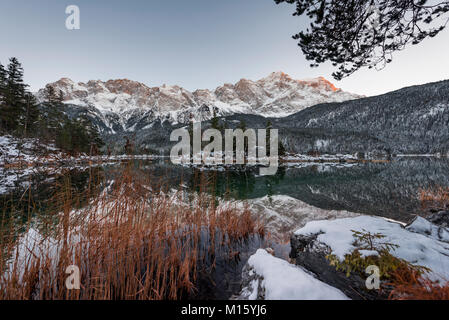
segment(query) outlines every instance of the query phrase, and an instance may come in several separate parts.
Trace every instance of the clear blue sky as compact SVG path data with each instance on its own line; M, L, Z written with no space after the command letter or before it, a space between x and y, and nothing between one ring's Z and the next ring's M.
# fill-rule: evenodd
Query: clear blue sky
M312 70L291 36L305 25L305 19L291 16L294 7L288 4L276 5L273 0L87 0L0 0L0 60L4 65L11 56L17 56L25 68L25 79L34 91L62 77L69 77L75 81L102 80L126 78L142 82L149 86L158 86L164 84L177 84L191 90L202 88L212 89L226 82L234 83L241 78L256 80L274 71L283 71L298 79L323 76L331 80L332 69L328 64ZM393 63L381 72L363 70L336 84L345 90L361 94L372 95L386 92L406 86L440 80L449 79L449 29L438 37L426 41L419 46L412 47L395 55ZM81 12L81 29L70 31L65 28L65 7L72 4L78 5Z

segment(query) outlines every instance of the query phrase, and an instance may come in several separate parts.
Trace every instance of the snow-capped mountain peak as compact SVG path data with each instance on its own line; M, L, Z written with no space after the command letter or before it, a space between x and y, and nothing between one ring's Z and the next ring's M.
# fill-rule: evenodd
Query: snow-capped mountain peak
M75 105L94 108L104 115L112 114L121 118L126 130L126 121L132 116L137 118L139 114L156 119L168 120L172 123L186 123L192 117L197 120L211 119L215 109L216 114L220 116L238 113L251 114L274 117L283 117L300 111L306 108L320 103L339 102L360 98L361 96L345 92L337 88L330 82L322 77L305 80L295 80L287 74L282 72L274 72L264 78L256 81L242 79L235 84L225 84L213 90L201 89L191 92L177 85L164 85L157 87L149 87L142 83L126 79L109 80L105 82L100 80L92 80L85 83L76 83L68 78L64 78L49 84L58 92L62 92L65 103ZM44 98L44 90L42 88L36 95L41 102Z

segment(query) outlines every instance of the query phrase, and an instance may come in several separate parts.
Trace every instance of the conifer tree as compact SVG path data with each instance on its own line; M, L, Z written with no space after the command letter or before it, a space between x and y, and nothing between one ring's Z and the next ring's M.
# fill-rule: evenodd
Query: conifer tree
M440 34L448 24L449 6L449 0L430 1L426 0L413 1L409 0L356 0L346 1L324 0L274 0L277 4L282 3L294 4L295 8L294 16L304 16L309 20L308 27L293 36L304 54L306 59L312 62L310 66L315 67L326 62L331 62L336 69L332 76L339 81L363 67L374 68L378 70L383 68L392 61L393 54L411 45L416 45L428 38L432 38Z
M243 132L244 134L247 130L247 125L245 120L241 120L239 123L239 126L238 124L237 129L241 129ZM244 138L244 152L246 156L248 153L249 147L248 143L248 139L246 138ZM234 145L234 150L237 151L236 148L237 148L236 144L236 140L235 138L233 143Z
M0 90L2 90L1 92L3 93L4 88L6 84L6 78L7 74L5 69L4 67L0 62Z
M43 120L46 131L47 129L51 139L56 139L56 138L64 125L68 120L63 111L63 107L62 102L61 93L57 94L53 86L47 85L45 89L45 100L44 104L45 108Z
M40 113L37 104L37 102L33 94L27 92L25 95L25 110L23 130L23 136L28 137L33 135L35 136L39 135L37 131L40 117Z
M272 122L269 120L268 120L265 128L267 132L266 141L266 147L265 145L266 151L266 155L269 157L271 152L270 147L271 131L270 131L272 128Z
M4 108L6 107L5 97L6 91L6 86L7 74L5 69L3 65L0 63L0 131L4 129L5 122L4 118L5 112Z
M82 130L82 134L87 143L84 147L84 152L88 152L90 154L94 154L98 152L98 151L104 144L100 136L99 132L97 128L87 116L84 114L79 117L78 122Z
M269 119L266 124L267 136L267 140L266 153L269 157L270 155L270 145L271 133L270 129L273 129L272 124L272 123ZM281 140L279 138L278 143L278 156L285 156L286 154L286 150Z
M247 125L245 120L241 120L239 123L238 128L239 129L243 130L244 133L247 129Z
M25 104L26 86L23 82L23 69L19 61L15 57L11 58L6 72L7 76L6 81L4 97L4 104L2 112L2 120L4 128L11 133L17 132L20 124L23 124L25 111Z
M218 131L219 127L219 120L218 120L215 108L213 108L213 116L211 120L211 128L213 129L217 129Z
M23 83L23 69L17 58L11 58L7 70L0 63L0 129L5 130L7 133L22 137L25 137L37 132L30 132L36 129L39 116L39 111L36 100L32 94L25 89L29 86Z

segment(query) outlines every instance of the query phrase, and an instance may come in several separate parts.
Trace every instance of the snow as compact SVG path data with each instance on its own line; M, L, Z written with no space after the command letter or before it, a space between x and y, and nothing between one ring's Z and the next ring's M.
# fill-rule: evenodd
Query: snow
M90 156L83 154L75 158L63 153L52 144L46 144L42 143L37 139L19 139L9 136L0 136L0 195L8 193L19 186L26 186L29 177L36 174L56 175L63 169L84 168L109 164L131 159L148 160L162 157L158 155L128 155L106 156ZM37 154L39 152L45 155Z
M335 155L325 154L318 156L312 156L301 154L295 154L293 155L289 155L283 158L284 160L291 161L329 161L350 160L354 160L358 159L353 155L349 154L343 154L345 155L339 154ZM317 141L317 145L322 146L326 143L322 140Z
M38 139L28 138L30 139L20 139L12 137L13 136L0 136L0 165L7 163L18 161L31 162L35 161L37 158L35 154L36 149L39 149L41 151L47 151L50 153L61 155L58 149L52 144L41 143Z
M315 141L315 148L319 150L326 149L331 143L331 141L329 140L325 140L319 139Z
M427 113L422 116L424 119L430 117L434 117L440 113L442 113L447 109L449 105L441 104L437 104L437 105L431 108Z
M251 300L255 300L259 292L259 287L263 289L266 300L350 300L341 291L322 282L312 276L301 268L271 255L265 249L259 249L254 255L249 258L248 264L252 271L261 277L257 280L255 280L250 283L249 287L244 289L244 294Z
M434 237L410 231L398 223L395 223L379 217L365 216L358 217L341 219L330 221L316 221L310 222L304 227L296 231L295 234L300 235L305 235L318 234L317 240L327 245L340 260L344 259L345 255L350 253L356 249L352 230L376 233L380 233L386 236L382 241L400 246L392 250L392 254L413 264L431 268L429 278L433 280L445 280L449 279L449 243L436 240ZM428 229L430 222L425 224L418 220L415 230L420 231L426 226Z
M359 254L360 253L362 257L377 256L378 256L378 252L374 250L359 250Z
M425 235L433 239L441 241L448 242L449 244L449 230L435 225L423 218L418 216L410 225L406 227L407 230Z
M17 141L15 141L15 139L10 136L0 136L0 156L4 157L8 155L9 156L15 157L19 155L19 151L17 147Z

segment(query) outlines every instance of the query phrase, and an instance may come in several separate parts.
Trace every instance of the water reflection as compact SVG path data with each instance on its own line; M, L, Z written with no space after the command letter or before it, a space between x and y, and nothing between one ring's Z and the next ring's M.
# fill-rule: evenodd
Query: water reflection
M263 198L267 196L285 195L321 209L332 210L344 210L366 214L378 215L402 221L409 221L416 214L421 212L421 206L417 195L421 188L432 188L438 186L449 186L449 161L445 159L430 159L426 158L412 159L407 158L393 161L389 163L368 163L349 166L340 165L314 164L281 167L275 176L258 176L258 169L252 168L233 170L217 171L186 167L174 166L167 160L153 162L149 161L135 161L130 163L81 168L61 169L55 172L39 172L22 175L18 173L14 186L0 196L0 206L4 222L14 211L14 220L18 223L27 221L31 214L51 212L56 209L52 207L52 198L59 187L65 184L70 184L74 194L88 194L93 197L95 192L85 193L88 189L101 181L103 185L113 180L120 170L120 166L130 165L140 169L145 174L151 175L155 191L161 190L165 192L182 187L187 191L210 192L221 198L242 200ZM89 199L75 199L81 207Z

